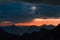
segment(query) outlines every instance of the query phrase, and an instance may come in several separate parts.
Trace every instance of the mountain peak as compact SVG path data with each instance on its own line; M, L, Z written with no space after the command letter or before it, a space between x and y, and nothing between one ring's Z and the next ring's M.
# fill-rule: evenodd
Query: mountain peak
M60 24L58 24L56 28L60 29Z

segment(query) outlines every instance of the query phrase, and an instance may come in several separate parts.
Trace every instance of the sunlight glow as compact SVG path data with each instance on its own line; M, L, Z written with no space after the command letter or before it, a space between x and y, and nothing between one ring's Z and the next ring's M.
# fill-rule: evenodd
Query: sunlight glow
M24 22L20 23L22 22L14 23L7 21L0 22L0 26L9 26L14 24L16 26L30 26L35 25L40 27L40 26L45 24L48 25L52 25L56 26L60 23L60 19L45 19L37 18L33 19L33 21L29 22L22 23Z
M31 10L36 10L36 8L37 7L33 6L32 5Z

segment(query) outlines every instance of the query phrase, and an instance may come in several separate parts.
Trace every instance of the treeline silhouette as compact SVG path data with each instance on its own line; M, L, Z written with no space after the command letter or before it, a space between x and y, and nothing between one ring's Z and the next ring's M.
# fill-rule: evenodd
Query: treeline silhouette
M47 25L49 26L45 25L42 25L41 28L39 32L34 31L33 33L32 31L32 34L25 33L23 34L25 35L21 36L14 34L12 34L8 33L1 29L0 30L0 40L60 40L60 24L57 26L56 27L52 25ZM43 26L50 27L55 27L51 30L50 30L42 27L45 27ZM12 26L14 26L13 24ZM32 25L31 27L33 27ZM35 27L37 27L36 25Z

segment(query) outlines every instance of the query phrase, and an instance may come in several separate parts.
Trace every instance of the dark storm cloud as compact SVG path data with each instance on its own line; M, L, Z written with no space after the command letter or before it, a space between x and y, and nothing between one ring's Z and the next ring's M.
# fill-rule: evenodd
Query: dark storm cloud
M13 4L10 3L8 4L4 4L0 5L0 21L6 21L19 22L26 22L31 21L34 17L35 16L31 15L28 14L30 10L29 9L30 6L26 4L20 3L21 4L17 3L11 3Z
M60 5L60 0L0 0L0 3L2 3L6 2L4 3L9 2L23 2L34 3L41 3L46 4L44 3L54 5Z
M41 15L43 17L52 17L56 18L60 17L60 7L59 6L55 6L47 5L40 5L39 8L40 6L39 11L40 11L39 15Z
M32 4L27 3L23 2L25 3L13 3L1 4L0 7L0 21L6 21L19 22L27 22L31 21L35 18L48 17L54 17L54 18L58 17L56 18L60 17L60 7L58 6L44 5L46 4L42 5L44 4L35 4L33 5L37 8L36 9L35 11L29 8L33 7L32 6Z
M16 0L18 1L22 1L32 3L43 3L46 4L44 3L49 4L60 5L60 0Z

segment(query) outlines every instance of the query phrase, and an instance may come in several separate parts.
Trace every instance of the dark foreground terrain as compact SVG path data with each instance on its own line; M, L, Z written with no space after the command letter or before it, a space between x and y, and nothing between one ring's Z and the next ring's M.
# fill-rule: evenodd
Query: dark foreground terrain
M36 31L32 32L32 34L25 33L23 34L25 35L21 36L14 34L12 34L8 33L1 29L0 30L0 40L60 40L60 24L56 27L52 26L54 25L48 25L51 27L55 27L51 30L44 28L43 27L47 25L42 25L41 27L42 27L39 32L34 32ZM47 27L48 27L49 26L47 26Z

